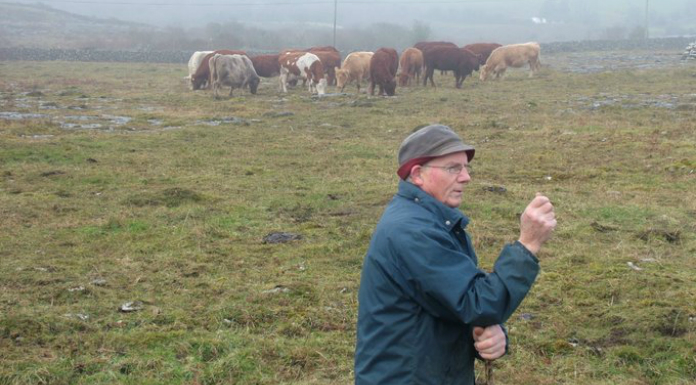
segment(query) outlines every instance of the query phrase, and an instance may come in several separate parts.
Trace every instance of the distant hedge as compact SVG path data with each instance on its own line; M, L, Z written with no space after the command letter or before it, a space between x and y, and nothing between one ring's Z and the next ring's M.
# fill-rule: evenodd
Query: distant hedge
M23 48L12 47L14 48L0 48L0 61L18 61L22 60L35 61L52 61L56 60L67 61L96 62L137 62L160 63L187 63L193 51L147 51L80 49L57 49ZM683 38L665 38L633 40L600 40L545 43L541 44L542 55L546 53L594 51L647 50L677 50L680 54L694 38ZM247 50L248 54L269 53L256 50ZM344 56L350 51L343 52Z

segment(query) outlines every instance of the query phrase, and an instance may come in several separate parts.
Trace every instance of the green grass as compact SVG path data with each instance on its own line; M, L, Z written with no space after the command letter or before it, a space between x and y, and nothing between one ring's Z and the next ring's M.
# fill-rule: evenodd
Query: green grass
M512 353L494 364L497 384L696 384L696 261L696 121L694 117L696 69L688 67L592 74L567 74L545 68L535 79L513 70L504 81L482 83L468 78L461 90L454 89L451 77L436 78L439 88L398 88L396 99L352 95L314 99L298 86L285 96L277 92L277 79L263 80L257 96L239 90L231 100L214 100L210 92L190 92L183 81L185 66L145 64L38 62L0 65L0 111L43 114L41 119L0 121L0 384L351 384L360 267L372 230L396 188L396 154L399 144L415 127L436 122L450 125L477 149L474 174L461 209L473 220L469 228L483 268L490 269L503 244L518 237L518 216L537 190L549 195L555 205L560 226L540 256L542 271L531 293L509 321ZM102 129L62 129L60 123L77 114L103 124ZM280 231L299 233L304 238L284 244L263 244L264 235ZM631 106L669 93L680 107ZM143 310L124 314L118 307L129 301L142 301ZM594 109L593 102L606 100L606 93L622 101ZM214 126L205 122L233 117L244 121ZM132 117L127 124L114 125L108 116ZM488 191L490 187L505 187L505 192Z

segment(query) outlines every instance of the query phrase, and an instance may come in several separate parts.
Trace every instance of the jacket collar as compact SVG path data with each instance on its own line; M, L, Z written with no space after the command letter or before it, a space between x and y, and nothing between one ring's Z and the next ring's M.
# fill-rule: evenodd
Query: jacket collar
M469 218L458 209L449 207L436 199L415 185L402 179L399 183L399 187L397 195L403 198L414 202L420 205L433 214L442 221L442 224L450 230L461 221L461 227L465 229L469 222Z

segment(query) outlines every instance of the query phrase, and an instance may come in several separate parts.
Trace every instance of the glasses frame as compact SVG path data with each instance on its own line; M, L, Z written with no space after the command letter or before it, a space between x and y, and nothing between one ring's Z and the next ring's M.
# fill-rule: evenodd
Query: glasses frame
M437 168L445 170L448 174L453 175L460 175L465 168L467 172L470 176L472 172L472 168L470 164L462 165L464 164L459 164L448 166L438 166L425 164L420 167L424 167ZM459 168L458 172L455 170Z

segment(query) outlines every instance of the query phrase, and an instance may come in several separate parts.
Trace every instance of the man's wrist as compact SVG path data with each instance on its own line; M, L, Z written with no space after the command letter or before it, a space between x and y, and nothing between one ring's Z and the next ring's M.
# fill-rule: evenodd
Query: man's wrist
M541 246L535 243L531 242L526 242L519 238L518 242L523 246L531 253L535 256L537 255L539 251Z

